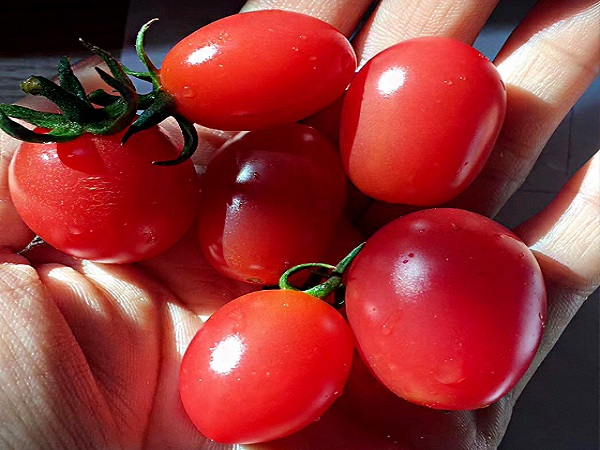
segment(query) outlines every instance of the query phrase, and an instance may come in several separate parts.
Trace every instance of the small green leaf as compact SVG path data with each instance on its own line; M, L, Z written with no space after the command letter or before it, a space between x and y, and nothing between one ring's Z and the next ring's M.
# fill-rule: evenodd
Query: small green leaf
M69 121L79 122L80 123L85 122L86 116L94 113L94 107L87 101L85 101L48 79L40 76L33 76L28 78L21 86L24 91L29 94L43 96L55 104Z
M148 56L144 48L144 42L145 34L150 26L159 19L155 18L143 24L136 37L136 41L135 46L137 55L144 65L148 70L148 74L150 75L152 84L156 90L160 89L160 81L158 75L158 70L152 62Z
M91 92L88 96L89 101L94 104L105 107L113 104L122 97L110 94L105 91L106 90L100 89Z
M183 162L191 157L196 151L198 144L198 134L193 124L182 117L178 115L174 115L175 118L182 132L184 139L184 145L179 157L173 160L163 161L154 161L153 164L163 166L172 166Z
M77 137L82 134L70 129L68 133L59 135L50 133L39 133L31 130L11 119L0 109L0 128L9 135L17 139L25 142L38 143L61 142L67 142Z
M173 115L174 105L174 101L172 97L163 91L159 91L156 95L154 101L150 104L148 108L143 111L137 119L129 128L125 134L122 140L124 144L133 134L151 127L157 125L168 117Z
M65 120L62 115L55 113L37 111L29 108L17 105L10 105L0 104L0 111L10 117L23 120L35 126L50 129L57 127L64 124Z
M89 103L85 90L80 81L75 75L72 69L69 59L65 57L60 59L58 67L58 77L60 86L84 101Z

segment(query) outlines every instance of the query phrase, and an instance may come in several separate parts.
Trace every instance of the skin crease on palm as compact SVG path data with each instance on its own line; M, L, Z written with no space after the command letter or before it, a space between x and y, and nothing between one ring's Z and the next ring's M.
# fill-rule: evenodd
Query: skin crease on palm
M33 236L13 209L7 186L7 167L18 142L0 135L0 364L0 448L129 449L235 449L208 441L196 431L182 409L177 390L179 361L188 343L208 315L224 303L253 288L217 276L202 259L190 234L160 257L139 264L115 266L78 261L42 245L18 255ZM357 360L344 394L320 420L295 435L270 443L243 447L269 450L306 448L317 449L405 450L424 449L494 449L498 445L508 425L513 406L524 386L581 305L600 283L600 154L581 168L548 207L515 230L534 251L544 271L549 297L548 322L539 354L521 383L508 395L492 406L477 411L441 412L407 404L377 384ZM599 1L541 1L514 32L495 61L506 83L508 94L508 116L496 147L481 176L452 205L493 216L522 183L553 131L600 71L600 5ZM382 49L407 38L432 34L450 36L472 43L497 3L491 0L383 0L354 41L361 64ZM371 2L367 0L249 0L243 10L278 8L308 13L326 21L350 35ZM366 235L403 212L403 208L364 201L353 210L362 212L356 220ZM200 129L201 141L196 163L202 167L229 134ZM78 65L77 72L91 89L97 81L92 70L94 59ZM25 99L22 103L40 107L38 99Z

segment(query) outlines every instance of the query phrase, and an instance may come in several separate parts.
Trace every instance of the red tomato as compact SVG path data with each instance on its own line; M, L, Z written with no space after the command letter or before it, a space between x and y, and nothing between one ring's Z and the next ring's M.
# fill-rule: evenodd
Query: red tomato
M180 393L184 407L197 428L208 438L225 443L251 443L267 441L288 435L308 425L319 418L342 392L350 371L354 345L353 336L346 322L338 312L323 301L299 291L287 290L263 290L244 295L220 308L208 320L193 339L183 357L180 375Z
M207 127L225 130L242 130L261 129L297 121L323 108L344 92L354 74L356 67L356 54L345 36L329 24L310 16L282 10L265 10L238 14L223 18L197 30L174 46L165 57L160 70L161 86L174 98L178 112L189 120Z
M275 129L251 131L228 142L208 165L202 181L199 212L199 240L203 253L210 264L223 274L232 278L262 285L276 285L284 271L301 263L320 262L328 248L344 209L347 182L339 156L328 140L311 127L298 124L289 124Z
M9 175L10 192L17 211L30 228L49 244L62 251L76 257L111 263L126 263L148 258L165 250L177 241L189 228L195 216L198 191L196 174L191 160L175 166L163 167L151 163L156 160L172 159L179 154L178 146L157 127L135 134L126 144L121 145L122 133L105 136L86 134L70 142L40 144L22 143L11 163Z
M439 205L455 197L470 184L480 171L488 157L496 140L505 116L506 106L506 94L504 85L496 68L486 57L467 44L446 37L423 37L402 42L378 54L363 67L352 82L346 94L342 112L340 137L342 157L349 177L360 190L371 197L391 203L401 203L425 206Z
M544 283L538 263L530 250L516 235L490 219L467 211L440 207L409 214L386 225L372 236L349 268L346 290L346 309L349 322L355 334L364 360L374 373L390 390L409 401L438 409L467 410L484 407L504 396L519 380L529 366L537 350L542 334L546 311L546 297Z

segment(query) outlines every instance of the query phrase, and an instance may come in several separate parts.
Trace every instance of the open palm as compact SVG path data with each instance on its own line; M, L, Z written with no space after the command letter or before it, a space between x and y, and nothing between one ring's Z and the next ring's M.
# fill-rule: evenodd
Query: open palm
M0 144L0 317L3 326L0 335L0 440L2 448L147 449L231 448L208 441L195 430L181 407L177 391L180 357L205 317L226 302L254 288L218 276L200 256L193 231L163 255L134 265L105 265L75 260L42 244L20 253L33 236L14 211L7 188L7 167L18 143L2 134ZM254 446L266 449L479 449L496 448L507 426L515 400L539 363L550 350L575 312L600 281L600 232L595 224L600 200L600 160L598 154L579 171L550 206L515 230L535 250L545 275L549 294L548 324L542 346L531 369L517 388L495 405L476 411L446 413L412 405L392 395L375 381L357 358L345 393L320 420L299 433L276 442ZM532 11L495 61L507 84L509 107L507 120L491 160L473 186L452 204L493 216L524 180L547 139L599 70L597 27L600 5L592 1L545 1ZM385 0L353 42L362 61L395 42L421 34L441 34L472 42L495 5L495 1L467 1L405 2ZM314 14L350 34L371 2L366 0L297 0L284 2L287 9ZM366 201L355 219L366 235L402 212L402 208ZM205 139L199 153L203 164L227 135L201 130ZM269 7L272 1L250 0L245 10ZM90 70L89 65L78 68L83 79Z

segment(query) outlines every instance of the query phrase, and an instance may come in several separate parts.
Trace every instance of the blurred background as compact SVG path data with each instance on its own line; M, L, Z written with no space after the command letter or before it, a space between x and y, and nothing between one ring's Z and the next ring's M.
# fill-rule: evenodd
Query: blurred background
M3 12L0 30L0 103L8 103L22 98L18 85L30 75L54 76L59 56L66 55L75 60L89 55L77 39L82 38L111 52L132 68L138 68L133 49L136 32L143 23L154 17L161 19L147 35L146 48L157 65L171 46L190 32L223 16L236 13L245 2L238 0L180 0L176 2L152 0L30 0ZM597 290L575 317L556 346L537 372L518 402L501 450L596 450L600 449L599 434L599 294ZM600 80L596 80L567 116L548 143L529 178L495 219L509 227L516 225L541 209L550 201L574 172L598 149L600 116ZM492 59L510 33L535 2L531 0L508 0L500 2L474 46Z

